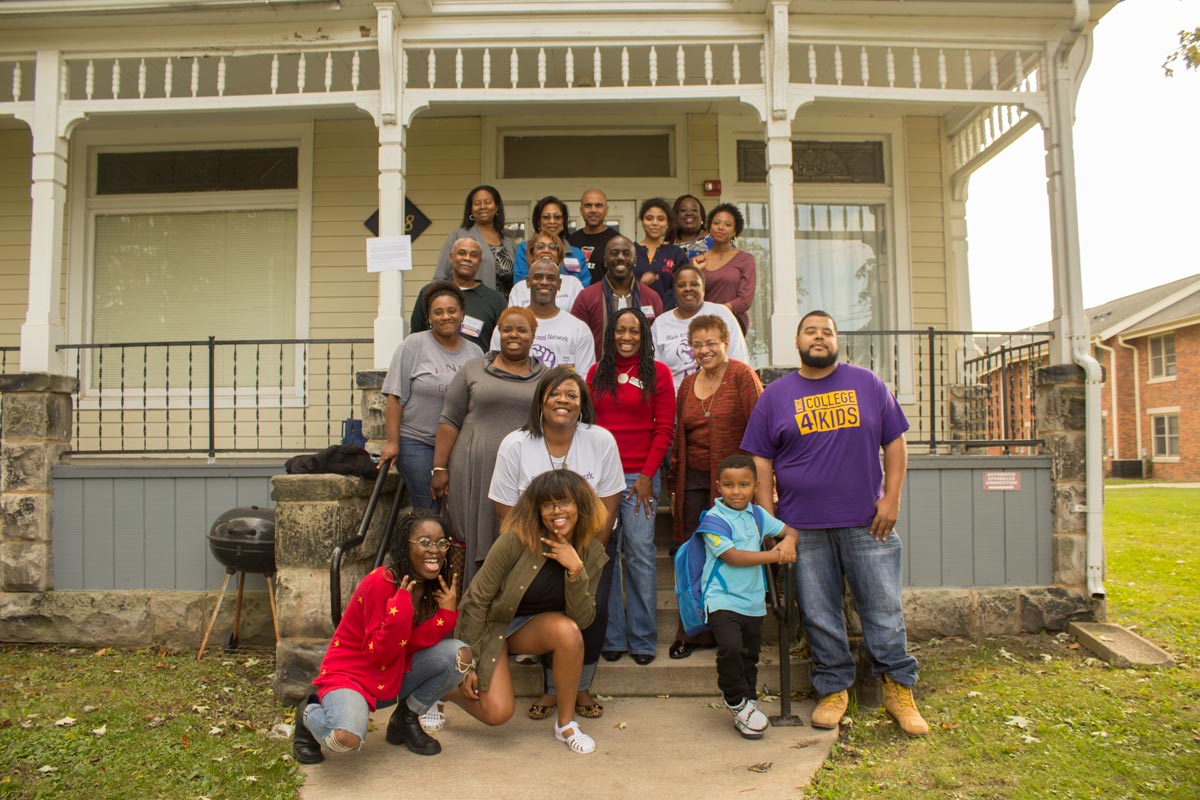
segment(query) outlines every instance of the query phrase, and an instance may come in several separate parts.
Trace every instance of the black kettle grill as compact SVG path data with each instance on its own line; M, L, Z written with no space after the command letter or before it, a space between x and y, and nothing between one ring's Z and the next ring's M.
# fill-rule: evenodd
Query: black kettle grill
M214 558L226 568L226 576L213 613L206 630L197 656L198 660L202 657L231 578L236 572L239 577L233 628L226 646L227 651L238 647L238 637L246 572L265 575L270 608L277 637L278 631L273 584L275 569L275 509L252 506L231 509L220 515L212 525L207 535L209 547Z

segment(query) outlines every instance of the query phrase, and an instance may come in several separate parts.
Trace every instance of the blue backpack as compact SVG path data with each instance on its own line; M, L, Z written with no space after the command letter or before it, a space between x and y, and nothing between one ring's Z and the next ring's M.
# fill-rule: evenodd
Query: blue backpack
M727 584L720 572L724 562L717 558L706 582L702 577L707 555L703 534L714 533L727 537L733 536L731 526L719 515L706 511L701 514L699 526L689 539L678 549L674 557L675 583L674 589L680 616L685 632L691 637L709 629L706 608L706 596L713 581L717 582L723 589L727 589ZM750 508L761 537L765 519L763 510L757 504L750 504Z

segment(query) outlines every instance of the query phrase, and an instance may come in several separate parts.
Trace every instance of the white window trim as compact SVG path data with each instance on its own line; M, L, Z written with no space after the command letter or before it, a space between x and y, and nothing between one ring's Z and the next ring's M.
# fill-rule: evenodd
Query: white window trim
M1154 375L1154 359L1152 351L1152 344L1156 339L1161 340L1168 336L1174 337L1175 329L1147 336L1147 351L1148 365L1147 372L1148 376L1146 384L1168 383L1176 380L1178 373L1178 363L1176 363L1176 374L1172 375Z
M235 137L227 125L193 129L180 127L151 131L140 129L79 131L72 139L69 172L69 214L67 270L67 342L90 343L93 284L95 212L145 211L148 196L161 208L178 211L245 209L295 209L297 227L295 318L293 338L308 337L311 295L313 124L247 126L237 128ZM171 150L239 149L270 146L298 148L297 188L293 190L96 196L95 191L97 161L99 152L141 152ZM102 399L122 396L129 407L162 408L185 405L200 395L207 401L207 389L149 390L137 389L89 391L86 375L80 377L80 408L99 408ZM296 369L294 385L255 393L253 389L218 387L215 392L218 407L244 406L252 402L251 394L261 398L260 406L300 407L306 403ZM67 358L67 370L74 374L74 359ZM296 345L296 365L300 363L302 346ZM91 360L80 358L81 366Z
M1146 413L1150 420L1151 462L1156 463L1178 463L1182 456L1156 455L1155 450L1158 437L1154 430L1154 419L1160 417L1175 417L1179 426L1180 406L1172 406L1147 409ZM1181 437L1177 433L1176 440Z

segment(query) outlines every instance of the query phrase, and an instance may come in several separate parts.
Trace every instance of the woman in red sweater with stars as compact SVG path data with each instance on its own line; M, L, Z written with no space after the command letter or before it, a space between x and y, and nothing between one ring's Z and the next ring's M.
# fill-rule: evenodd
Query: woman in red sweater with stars
M670 367L654 359L650 325L645 315L637 307L616 311L605 328L601 360L589 371L588 381L596 411L596 424L610 431L616 440L626 481L626 490L620 506L617 526L608 543L608 553L613 562L612 590L608 605L608 624L601 653L607 661L616 661L627 651L638 665L646 665L654 661L657 643L654 527L660 483L659 470L673 438L675 393Z
M442 750L438 742L423 731L418 718L438 700L461 683L473 668L470 646L450 637L457 622L457 575L448 576L447 553L450 544L440 519L428 512L418 511L405 515L396 526L389 564L372 571L358 585L328 648L314 685L316 691L297 707L293 752L298 763L313 764L323 762L322 748L336 754L360 749L368 728L368 716L378 707L399 703L387 726L386 740L420 755L434 755Z

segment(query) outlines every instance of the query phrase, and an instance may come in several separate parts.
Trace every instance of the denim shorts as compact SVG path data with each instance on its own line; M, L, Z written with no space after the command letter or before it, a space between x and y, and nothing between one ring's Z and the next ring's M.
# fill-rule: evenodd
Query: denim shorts
M535 615L518 615L511 620L505 635L506 640L509 636L510 637L526 624L534 619Z

